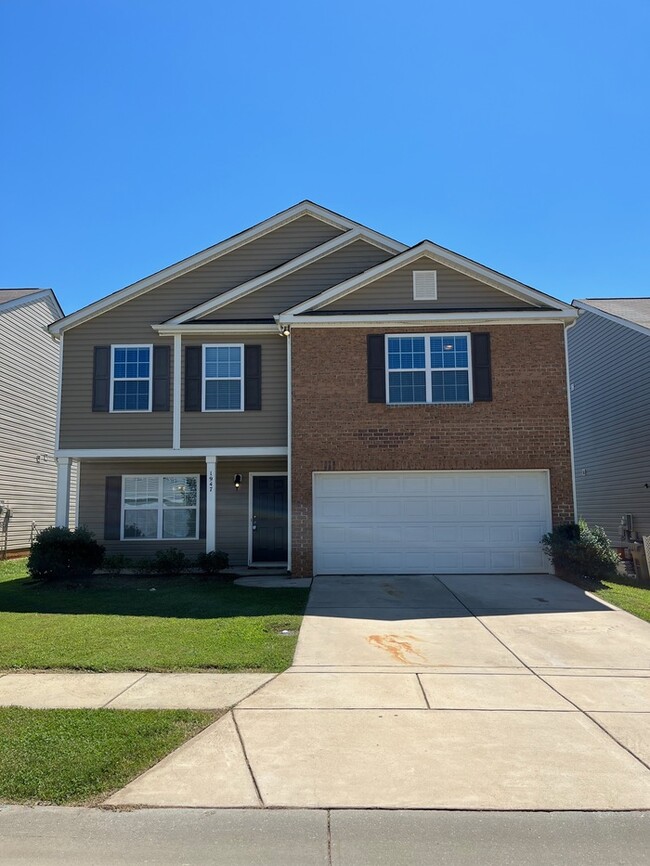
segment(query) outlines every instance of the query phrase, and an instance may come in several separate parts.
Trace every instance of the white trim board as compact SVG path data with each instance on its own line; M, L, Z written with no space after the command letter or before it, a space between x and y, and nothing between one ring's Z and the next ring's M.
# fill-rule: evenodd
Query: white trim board
M621 325L646 336L650 336L650 328L621 317L609 312L604 311L597 307L591 306L587 300L573 300L573 306L579 310L593 313L617 324Z
M115 292L53 323L49 329L51 333L58 334L98 315L196 268L214 260L268 233L281 226L307 215L345 231L358 228L359 224L310 201L305 200L253 226L214 245ZM388 244L402 245L387 237L376 234Z
M290 540L289 533L287 539L287 553L288 559L285 561L280 561L276 563L253 562L252 557L253 538L252 533L253 511L253 481L254 477L261 476L273 477L278 476L288 477L288 471L256 471L248 473L248 548L247 552L248 566L251 567L271 566L281 568L285 566L289 567L290 547L289 549ZM289 525L289 518L288 495L287 498L287 529Z
M457 254L436 245L429 241L424 241L386 261L285 311L281 317L284 321L284 315L297 315L321 308L401 268L422 257L428 258L437 263L457 271L505 293L531 304L542 304L554 310L571 311L571 306Z
M197 448L135 448L115 449L103 448L90 449L76 448L68 449L64 448L55 450L55 457L79 459L89 458L102 459L117 459L142 458L146 459L175 458L204 458L209 456L222 457L277 457L288 456L288 446L243 446L245 447Z
M389 326L413 326L423 324L436 326L484 324L488 325L537 324L555 324L573 321L577 318L577 310L571 308L566 312L558 310L501 311L474 313L463 312L453 313L379 313L316 315L295 315L283 314L275 318L280 330L285 326L318 328L375 326L379 324L385 324Z
M389 245L383 237L370 230L360 228L351 230L310 250L274 269L229 290L167 321L162 325L179 325L220 309L307 266L316 262L323 258L360 240L376 246L389 252L396 253L406 249L404 245L391 242Z
M232 323L204 324L188 324L169 326L165 324L157 324L151 326L160 336L214 334L242 334L246 333L257 334L272 334L278 332L278 326L273 323L264 324L254 323Z

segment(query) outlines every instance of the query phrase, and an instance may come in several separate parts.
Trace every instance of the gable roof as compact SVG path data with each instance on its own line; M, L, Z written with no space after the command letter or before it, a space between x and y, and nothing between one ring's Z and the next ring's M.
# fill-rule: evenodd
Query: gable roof
M225 306L315 262L359 240L363 240L375 246L393 253L401 252L408 247L364 227L358 227L349 230L340 235L253 279L231 289L166 321L164 325L180 325L214 312Z
M367 271L341 283L284 312L279 319L283 320L309 313L322 312L322 308L347 295L421 258L425 257L511 295L532 305L541 305L555 311L559 311L573 315L574 311L570 305L558 300L460 255L437 245L425 240Z
M52 324L49 329L54 334L60 333L167 282L214 260L225 254L246 244L283 225L305 216L309 216L336 227L345 232L356 229L361 229L374 235L384 243L402 246L392 239L374 232L345 217L308 200L305 200L247 229L185 259L90 304Z
M583 309L603 316L611 320L646 334L650 334L650 298L609 298L574 300L573 305L579 309Z
M48 299L53 309L54 315L63 316L63 311L52 289L26 288L8 288L4 289L0 288L0 314L14 308L43 299Z

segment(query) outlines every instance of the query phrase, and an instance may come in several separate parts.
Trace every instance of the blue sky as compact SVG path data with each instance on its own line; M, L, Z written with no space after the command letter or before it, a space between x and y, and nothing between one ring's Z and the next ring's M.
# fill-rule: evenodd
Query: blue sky
M408 2L224 2L201 0L0 0L0 286L52 286L67 312L183 258L307 197L410 244L426 237L560 298L650 295L650 123L649 86L650 3L591 0Z

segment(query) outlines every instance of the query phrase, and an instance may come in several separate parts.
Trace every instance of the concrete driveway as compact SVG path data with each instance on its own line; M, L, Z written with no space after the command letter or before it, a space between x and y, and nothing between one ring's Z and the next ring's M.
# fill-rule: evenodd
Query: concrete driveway
M414 576L322 577L314 580L293 666L237 705L232 712L110 799L111 804L336 808L436 808L459 809L621 810L650 808L650 625L601 603L571 585L545 575L463 576Z

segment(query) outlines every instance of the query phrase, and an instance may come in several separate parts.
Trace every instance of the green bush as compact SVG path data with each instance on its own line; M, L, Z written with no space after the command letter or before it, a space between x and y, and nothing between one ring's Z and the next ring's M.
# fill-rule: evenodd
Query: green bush
M138 574L143 575L151 575L154 571L154 567L153 560L149 558L139 558L132 564L133 568Z
M551 559L559 575L565 574L570 577L581 578L587 577L598 581L616 579L619 557L611 545L603 528L598 526L589 527L582 519L578 524L567 524L558 526L544 536L541 542L545 552Z
M204 575L212 576L217 575L229 566L229 558L227 553L219 550L209 552L199 554L196 561L197 566Z
M118 576L126 569L132 567L132 563L129 557L122 554L105 555L102 566L103 570L114 576Z
M68 581L86 578L102 565L104 554L104 547L97 542L93 534L84 527L79 527L73 531L62 527L49 527L38 533L31 550L27 565L30 575L35 579L47 581Z
M191 562L183 551L177 548L159 549L155 554L151 564L154 573L162 575L171 575L183 573L191 566Z

